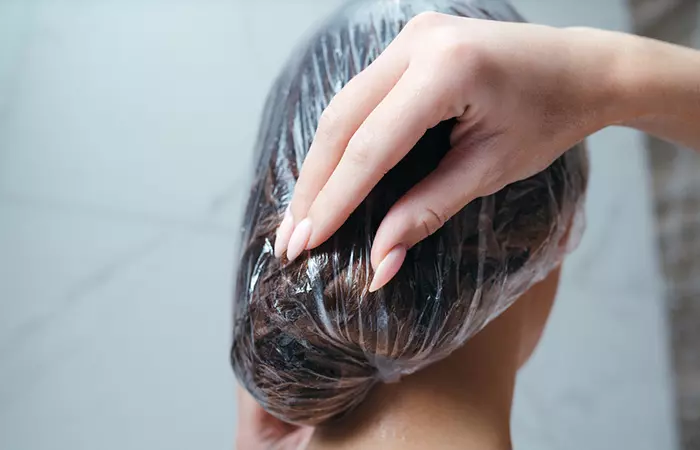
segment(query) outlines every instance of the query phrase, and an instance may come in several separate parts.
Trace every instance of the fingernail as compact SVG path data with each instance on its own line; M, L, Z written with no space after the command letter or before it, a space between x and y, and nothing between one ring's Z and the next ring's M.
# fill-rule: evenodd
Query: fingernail
M298 257L304 250L311 236L312 228L311 222L309 218L305 218L295 228L289 240L289 244L287 248L287 260L292 261Z
M406 247L402 245L398 245L391 250L385 257L378 266L371 283L369 290L370 292L374 292L378 290L388 283L396 274L399 270L406 256L407 251Z
M275 257L280 258L284 253L289 243L292 233L294 230L294 222L293 217L289 208L287 208L283 220L277 230L274 247L274 253Z

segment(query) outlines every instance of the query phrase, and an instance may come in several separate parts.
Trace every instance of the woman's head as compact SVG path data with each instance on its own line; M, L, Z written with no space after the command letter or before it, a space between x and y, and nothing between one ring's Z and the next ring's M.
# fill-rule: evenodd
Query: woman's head
M473 201L431 236L410 250L403 266L392 282L376 293L367 292L371 278L370 250L373 237L389 207L436 166L448 150L454 121L447 121L428 131L403 161L390 171L340 229L326 243L291 262L273 257L274 235L291 195L299 168L310 145L320 115L336 92L375 58L413 16L428 9L461 16L501 20L519 20L519 16L503 2L472 0L370 0L351 3L333 18L293 58L274 87L266 107L256 152L256 177L246 213L235 301L234 341L231 354L234 369L246 388L268 411L284 420L311 425L339 415L358 404L376 381L391 380L447 356L558 264L563 252L559 243L574 217L585 189L586 162L583 148L572 149L540 174L509 186L494 195Z

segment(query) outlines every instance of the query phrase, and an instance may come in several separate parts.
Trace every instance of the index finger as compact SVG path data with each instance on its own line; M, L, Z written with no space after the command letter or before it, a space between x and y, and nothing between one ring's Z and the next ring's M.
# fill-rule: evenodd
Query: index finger
M401 40L397 37L376 60L347 84L332 100L321 116L313 142L306 156L296 183L288 211L278 229L275 241L275 256L280 257L285 251L292 260L303 248L306 244L303 237L294 246L291 254L288 250L296 225L305 218L314 200L329 178L340 160L350 139L361 124L398 81L406 69L407 63L406 53L402 49Z
M396 39L370 65L353 78L335 95L321 115L312 144L304 160L294 191L290 207L293 216L297 222L306 216L314 200L327 181L340 160L352 136L367 117L391 90L405 72L407 65L407 59L399 47L401 42Z

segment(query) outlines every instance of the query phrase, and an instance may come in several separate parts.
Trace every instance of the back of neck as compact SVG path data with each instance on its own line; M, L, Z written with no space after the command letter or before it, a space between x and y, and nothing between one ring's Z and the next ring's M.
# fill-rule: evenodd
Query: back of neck
M447 358L415 374L405 377L399 383L378 385L358 408L342 419L323 425L316 430L308 450L382 449L387 450L439 449L444 450L511 450L510 413L520 348L519 315L515 305L466 344Z

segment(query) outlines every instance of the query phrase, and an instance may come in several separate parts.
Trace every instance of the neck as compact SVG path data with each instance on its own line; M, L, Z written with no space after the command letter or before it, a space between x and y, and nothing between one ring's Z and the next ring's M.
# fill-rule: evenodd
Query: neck
M415 374L406 377L398 383L378 385L358 408L342 419L317 428L308 449L419 449L432 448L447 449L511 450L509 422L514 385L519 359L520 315L516 304L449 357Z

